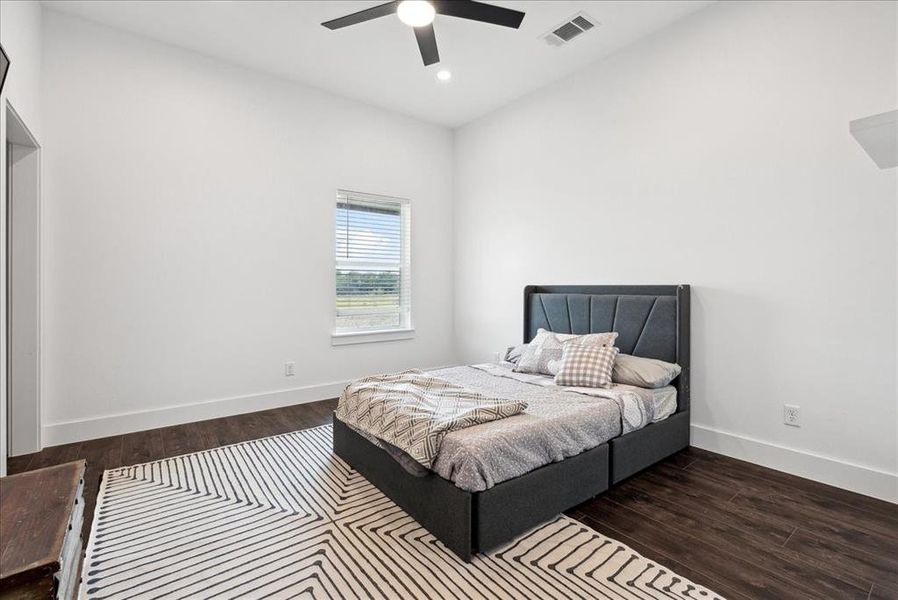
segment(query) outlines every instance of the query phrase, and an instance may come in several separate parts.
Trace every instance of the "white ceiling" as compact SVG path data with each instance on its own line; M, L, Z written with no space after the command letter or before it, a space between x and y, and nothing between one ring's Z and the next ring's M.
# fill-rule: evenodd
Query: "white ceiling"
M332 32L319 23L381 3L376 1L118 1L73 1L44 3L47 8L75 15L316 87L450 127L458 126L581 68L709 4L709 1L496 1L492 3L526 12L521 29L517 30L439 15L434 24L442 63L423 68L412 30L392 15ZM602 24L563 47L550 47L541 37L581 10ZM434 74L442 67L451 70L453 77L449 83L438 82Z

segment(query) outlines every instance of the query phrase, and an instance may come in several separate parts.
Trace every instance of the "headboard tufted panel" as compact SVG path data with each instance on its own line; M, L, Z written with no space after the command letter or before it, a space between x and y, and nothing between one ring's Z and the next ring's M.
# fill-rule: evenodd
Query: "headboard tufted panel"
M524 342L530 342L540 327L554 332L580 334L615 331L619 334L616 344L623 353L677 363L684 369L677 381L680 411L689 408L689 367L690 289L688 285L654 286L575 286L526 286L524 294Z

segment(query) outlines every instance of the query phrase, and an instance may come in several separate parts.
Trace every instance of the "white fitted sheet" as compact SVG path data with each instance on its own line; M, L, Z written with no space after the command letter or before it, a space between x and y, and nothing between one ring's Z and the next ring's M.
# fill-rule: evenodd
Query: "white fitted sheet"
M654 411L653 423L656 423L665 419L677 411L677 391L675 387L670 385L652 390L653 397Z

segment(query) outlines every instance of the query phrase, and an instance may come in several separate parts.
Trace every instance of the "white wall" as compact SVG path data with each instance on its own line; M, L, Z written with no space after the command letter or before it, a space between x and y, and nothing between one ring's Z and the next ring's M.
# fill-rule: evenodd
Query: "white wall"
M0 43L11 59L11 67L0 98L0 250L0 317L6 314L6 249L7 245L6 236L6 141L7 135L6 106L11 105L28 126L32 134L39 140L41 131L40 112L41 42L41 7L37 2L23 1L19 2L0 2ZM4 316L0 321L0 351L3 355L0 365L0 476L6 475L7 437L7 366L6 355L7 341L6 320Z
M697 445L897 501L898 439L896 407L896 170L880 171L848 134L849 120L896 108L896 3L759 2L717 4L569 78L460 129L456 137L455 283L457 344L462 360L481 360L519 339L523 285L559 283L689 283L693 285L693 442ZM782 425L783 403L801 404L803 424L799 430Z
M343 381L372 372L449 364L453 361L452 330L452 137L451 131L47 10L44 16L44 110L45 430L46 444L338 395ZM337 187L412 199L413 319L418 332L415 340L333 347L333 218ZM296 361L297 376L284 378L284 361Z

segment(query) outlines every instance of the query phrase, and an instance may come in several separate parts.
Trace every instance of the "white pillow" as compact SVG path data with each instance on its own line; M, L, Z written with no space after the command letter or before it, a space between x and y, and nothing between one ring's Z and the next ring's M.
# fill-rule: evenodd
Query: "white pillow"
M558 371L561 365L563 343L568 341L575 340L582 345L613 346L618 334L614 332L581 335L554 333L543 329L539 329L536 336L524 349L514 369L515 372L555 375Z
M667 385L680 374L681 369L679 365L655 359L646 358L623 354L619 354L616 358L612 374L612 379L614 383L626 384L644 388L656 389Z

